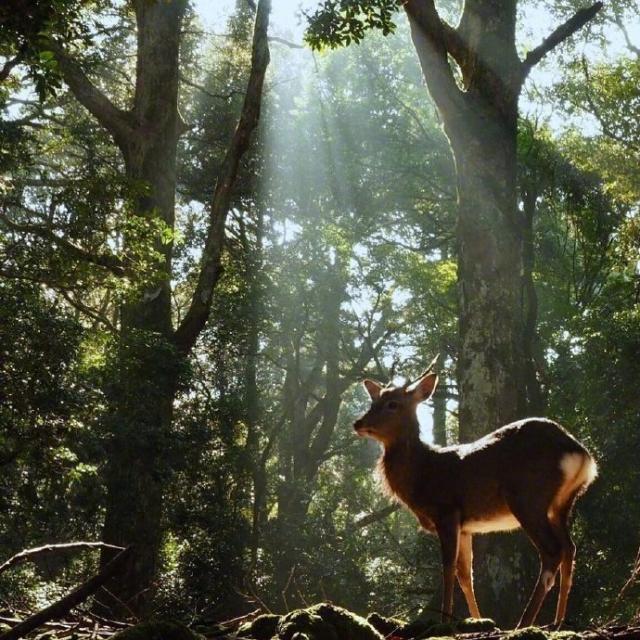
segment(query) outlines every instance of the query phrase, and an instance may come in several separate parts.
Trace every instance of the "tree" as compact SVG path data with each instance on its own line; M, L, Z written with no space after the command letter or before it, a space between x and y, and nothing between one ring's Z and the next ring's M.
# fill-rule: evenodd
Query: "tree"
M531 69L550 51L580 28L600 10L601 2L578 12L521 61L516 52L515 29L517 2L495 3L490 0L466 0L458 25L455 29L442 17L432 0L413 0L402 4L410 24L413 41L429 91L439 111L456 163L458 198L457 244L460 312L460 352L458 368L460 430L462 440L473 439L515 418L524 411L521 384L522 355L521 351L520 276L522 232L516 197L518 100L522 86ZM307 39L316 48L326 45L335 47L359 41L367 29L381 28L385 33L393 30L392 14L399 6L392 0L372 3L345 1L325 3L311 18Z
M40 60L49 61L74 96L108 134L121 154L123 176L127 186L126 210L129 222L115 244L103 236L101 247L68 239L69 228L54 231L39 215L30 215L15 192L9 200L1 222L12 230L52 242L60 252L77 261L92 264L133 283L120 305L116 323L116 338L106 393L108 403L105 482L108 489L103 539L118 545L134 544L137 549L127 569L112 582L112 593L131 608L141 608L148 599L148 590L156 573L162 537L162 513L167 471L164 460L169 449L174 400L186 360L208 319L220 270L226 222L239 165L259 118L263 82L269 59L267 36L270 0L261 0L256 9L250 70L241 114L216 177L209 176L216 184L210 203L208 227L187 308L176 328L173 324L171 284L174 254L177 143L188 128L179 111L180 56L186 0L132 2L137 36L135 86L112 101L89 76L85 65L72 51L78 40L74 31L59 30L55 21L46 30L27 34L29 46L38 48ZM143 229L151 241L150 269L138 274L126 258L136 241L135 230ZM110 560L110 554L103 553L103 564Z

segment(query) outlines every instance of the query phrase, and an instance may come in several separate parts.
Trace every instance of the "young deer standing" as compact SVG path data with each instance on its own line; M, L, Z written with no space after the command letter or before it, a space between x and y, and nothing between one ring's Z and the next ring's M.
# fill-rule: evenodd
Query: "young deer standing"
M523 627L533 624L546 595L555 583L556 574L560 569L560 588L555 619L557 626L564 620L574 565L575 547L570 535L569 520L574 503L597 475L597 466L588 451L559 425L547 419L531 418L509 424L471 443L442 448L429 446L419 439L419 426L416 413L417 405L432 396L438 377L428 371L416 382L399 387L383 386L371 380L363 381L373 403L367 413L353 424L357 434L377 439L385 448L378 464L389 493L410 508L425 530L437 533L441 545L443 568L443 619L452 616L453 592L456 575L472 617L481 617L473 590L472 561L472 534L523 528L538 550L541 565L539 578L518 626Z

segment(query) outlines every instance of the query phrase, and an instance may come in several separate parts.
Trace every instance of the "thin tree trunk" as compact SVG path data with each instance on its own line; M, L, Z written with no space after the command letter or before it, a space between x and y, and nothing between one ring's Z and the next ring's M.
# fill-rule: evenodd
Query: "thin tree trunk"
M447 446L446 414L447 394L446 381L442 375L439 384L433 396L433 440L436 445L443 446ZM440 355L444 355L441 350Z
M246 447L248 464L253 486L249 574L253 573L257 563L266 498L266 470L262 462L259 433L260 405L260 397L257 379L257 361L259 349L260 329L260 319L262 315L262 288L260 280L262 261L264 226L263 210L259 209L256 215L256 229L255 246L252 246L244 235L245 265L248 283L248 303L247 314L248 328L246 361L244 373L245 381L245 406L248 435Z
M532 184L522 189L523 215L523 250L522 295L523 335L524 379L527 397L527 411L529 415L543 415L546 408L546 403L538 374L536 351L540 348L536 329L538 316L538 300L533 275L535 265L534 224L536 210L537 190Z

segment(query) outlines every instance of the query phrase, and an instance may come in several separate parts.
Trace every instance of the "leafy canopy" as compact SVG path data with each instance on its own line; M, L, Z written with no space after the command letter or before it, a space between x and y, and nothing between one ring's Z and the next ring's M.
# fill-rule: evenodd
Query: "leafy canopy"
M89 30L83 10L91 4L90 0L4 0L0 5L0 55L26 65L28 73L41 100L49 93L54 93L61 88L62 82L54 52L49 49L52 40L69 44L87 44L90 40Z
M312 14L307 15L308 23L305 39L312 49L319 50L325 47L334 49L354 43L360 43L364 37L365 33L370 30L380 30L384 36L394 33L396 26L392 17L402 4L396 0L327 0Z

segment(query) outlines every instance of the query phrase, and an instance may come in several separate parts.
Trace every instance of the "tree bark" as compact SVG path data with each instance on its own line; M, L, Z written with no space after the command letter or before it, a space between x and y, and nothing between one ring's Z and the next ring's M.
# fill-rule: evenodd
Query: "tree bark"
M446 405L447 401L446 384L441 375L441 384L439 384L433 396L433 439L435 445L442 446L447 446L446 415Z
M458 226L457 230L460 350L458 364L460 442L469 442L523 415L523 404L521 380L522 362L521 342L522 336L520 303L522 256L522 240L518 223L515 186L516 161L515 136L511 139L497 131L495 137L470 132L455 139L454 150L458 172Z
M256 213L255 245L252 245L243 227L242 240L244 255L244 264L247 282L247 306L245 316L248 320L247 341L247 348L244 372L245 411L247 428L246 455L253 488L251 534L249 555L250 559L248 573L250 580L257 565L262 526L265 514L266 495L267 487L266 470L260 450L260 416L261 412L259 387L257 379L257 369L263 301L261 276L263 260L264 213L260 208Z

